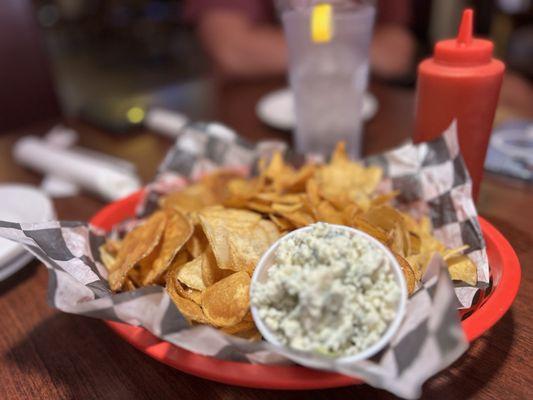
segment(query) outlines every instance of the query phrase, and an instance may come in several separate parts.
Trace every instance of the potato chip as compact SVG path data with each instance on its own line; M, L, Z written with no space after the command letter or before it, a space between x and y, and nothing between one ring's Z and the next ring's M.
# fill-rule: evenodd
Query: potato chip
M316 171L315 177L319 190L321 196L332 203L337 209L342 209L355 200L358 193L368 195L374 192L382 177L382 172L381 168L375 167L365 167L355 162L348 160L346 153L344 144L339 143L332 157L331 163L322 167Z
M126 278L123 285L122 290L123 291L131 291L136 289L136 287L132 280L128 278Z
M352 218L351 226L360 230L368 234L383 243L386 243L388 239L387 233L382 229L376 226L371 224L364 219L358 216Z
M262 213L268 214L269 213L273 212L273 209L271 205L267 203L261 201L253 200L248 200L245 205L248 209Z
M107 239L106 243L103 245L108 253L114 256L117 254L122 244L120 240L114 239Z
M268 220L262 220L258 221L258 229L262 230L265 234L268 241L268 247L277 240L280 236L280 234L278 229L274 223Z
M181 266L173 264L169 270L166 279L166 283L165 287L167 292L182 315L190 322L207 323L208 321L204 315L202 307L193 301L180 295L177 289L179 283L176 279L177 270Z
M364 215L364 218L370 223L387 231L395 229L397 225L404 226L404 219L402 215L399 211L392 207L387 205L384 205L370 208Z
M216 203L220 203L229 197L230 193L228 189L228 183L237 178L242 178L242 173L238 171L232 170L220 170L204 176L200 181L200 184L204 185L210 192Z
M203 255L202 263L201 268L202 279L206 287L210 286L232 273L232 271L221 269L217 266L216 260L213 253L209 247Z
M202 230L201 226L196 226L193 234L186 244L185 247L190 255L195 258L199 256L205 252L208 246L208 242L206 237Z
M255 199L262 201L266 203L271 203L292 204L296 204L301 203L301 195L295 194L282 194L271 192L265 193L259 193L254 196L254 200Z
M474 287L477 283L477 270L476 266L471 259L464 255L460 254L447 259L446 262L448 266L448 270L450 274L451 279L454 280L462 281Z
M285 165L281 151L275 151L267 167L261 174L272 180L274 180L282 174L285 170Z
M371 203L373 207L387 204L388 203L392 200L399 195L400 191L393 191L387 193L381 194L375 197L371 200Z
M243 332L249 331L255 328L255 325L253 321L244 321L244 320L232 326L230 326L221 328L222 331L228 334L232 335Z
M272 210L268 212L286 213L294 213L301 209L303 205L301 203L299 204L291 204L273 203L271 209Z
M416 281L415 274L411 266L407 261L406 259L397 254L394 254L398 262L399 263L403 273L406 281L408 292L410 295L414 292L416 285Z
M246 272L242 271L233 274L219 281L205 290L202 299L202 308L205 316L211 324L220 327L227 327L235 325L241 321L249 309L249 295L250 277Z
M316 170L316 166L313 164L306 164L296 172L290 175L283 180L283 186L284 190L291 192L302 192L305 190L307 181L313 176Z
M306 183L306 193L308 198L312 205L316 206L320 203L321 199L320 197L318 185L315 179L309 179Z
M128 272L128 277L132 279L138 286L144 286L143 281L153 267L154 262L159 256L161 248L161 240L156 247L151 251L149 255L140 260L138 264Z
M419 255L412 255L405 257L405 258L407 262L408 262L411 267L411 268L414 273L416 282L420 282L421 281L423 274L423 270L421 265L419 261Z
M202 292L202 291L197 290L186 287L182 285L178 280L178 282L174 281L176 292L182 297L191 300L198 305L201 306Z
M208 323L208 321L205 317L201 307L193 301L189 299L180 296L177 292L174 284L167 284L166 289L170 296L172 300L180 312L189 322Z
M247 331L239 332L238 332L234 334L235 336L252 341L259 341L263 338L262 337L260 333L257 329L258 328L253 328Z
M105 244L99 247L99 252L100 258L102 262L106 268L109 273L115 264L116 266L115 261L116 259L114 255L111 254Z
M247 202L251 200L254 196L262 190L264 182L264 179L256 179L258 178L250 180L242 179L235 179L229 182L227 188L228 192L228 196L223 203L225 206L230 207L241 208L245 207Z
M319 203L315 210L315 216L318 222L319 221L335 224L343 224L343 219L342 214L333 207L328 201L324 200Z
M253 271L260 257L267 249L271 243L269 237L263 228L258 224L261 219L261 215L251 212L242 210L230 209L205 209L200 214L200 219L202 226L216 259L218 267L222 269L227 269L235 271Z
M118 252L115 263L109 276L109 283L112 290L117 290L121 288L124 282L126 275L140 260L149 255L152 250L156 247L160 240L165 227L166 219L165 213L161 211L157 211L140 225L126 235Z
M470 247L468 245L464 245L453 249L447 249L442 252L442 256L445 261L456 256L457 255L461 254Z
M178 192L171 193L164 196L160 199L160 204L161 208L168 210L176 209L184 213L201 210L202 208L216 204L217 202L216 198L208 187L200 183L191 185Z
M410 254L416 254L420 253L421 247L421 240L419 235L413 232L409 231L408 234L409 234L410 250Z
M295 212L278 212L278 214L283 217L291 223L297 228L306 226L315 222L313 217L305 212L301 211L297 211Z
M397 223L395 223L394 227L389 231L388 235L387 246L394 252L400 255L405 256L410 253L407 251L405 251L409 244L406 244L406 237L407 231L403 229L401 225Z
M203 291L206 287L204 284L202 277L202 266L204 255L202 255L183 265L178 269L176 275L176 279L183 284L192 289Z
M274 214L269 214L269 219L278 227L280 231L286 231L294 228L294 226L291 222L284 218L279 216L277 216Z
M162 276L179 250L182 248L192 235L193 228L188 219L179 211L175 210L170 212L167 217L167 223L163 235L160 252L154 261L152 267L143 280L143 285L148 285L152 283L157 279Z

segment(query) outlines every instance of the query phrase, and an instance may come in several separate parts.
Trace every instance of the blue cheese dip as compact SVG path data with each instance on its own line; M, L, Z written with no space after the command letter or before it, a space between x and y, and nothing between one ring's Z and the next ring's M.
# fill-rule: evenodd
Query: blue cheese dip
M387 251L363 235L356 235L338 226L318 222L308 230L298 232L281 241L275 253L274 264L267 270L268 278L263 282L258 282L252 287L251 302L256 309L261 320L282 345L297 350L335 357L356 355L376 343L384 334L395 317L402 292L393 272L390 259Z

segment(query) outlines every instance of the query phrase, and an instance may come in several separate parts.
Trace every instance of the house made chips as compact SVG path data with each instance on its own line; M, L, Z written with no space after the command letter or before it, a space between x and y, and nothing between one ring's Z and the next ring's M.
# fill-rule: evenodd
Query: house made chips
M181 190L161 197L159 209L129 232L119 241L110 238L100 249L101 260L108 270L110 288L115 291L126 291L153 284L164 285L171 298L184 317L192 324L209 324L229 334L255 340L260 338L249 312L249 292L250 278L262 254L283 234L319 221L350 226L362 230L383 243L392 251L402 268L410 295L415 291L433 254L439 252L448 264L451 278L474 286L477 282L476 265L462 253L466 248L449 249L433 236L429 218L416 219L394 207L394 201L399 192L378 193L377 188L382 179L382 170L377 167L366 167L348 159L343 143L339 143L328 164L307 164L298 169L287 164L280 153L275 153L269 163L260 162L258 176L245 178L233 172L221 171L209 175Z

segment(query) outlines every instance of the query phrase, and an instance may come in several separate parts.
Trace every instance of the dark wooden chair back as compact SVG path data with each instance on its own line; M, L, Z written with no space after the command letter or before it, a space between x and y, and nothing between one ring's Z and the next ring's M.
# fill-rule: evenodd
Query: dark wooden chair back
M0 132L18 128L38 121L51 119L60 116L60 110L47 58L44 51L41 33L36 20L31 2L27 0L0 0Z

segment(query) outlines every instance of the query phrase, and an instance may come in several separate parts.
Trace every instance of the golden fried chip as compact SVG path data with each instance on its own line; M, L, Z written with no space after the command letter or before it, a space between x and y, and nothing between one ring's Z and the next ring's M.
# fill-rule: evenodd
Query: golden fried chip
M477 283L477 270L476 266L471 259L464 255L460 254L447 259L446 261L450 275L451 279L454 280L462 281L470 285L475 286Z
M114 256L117 254L122 244L120 240L114 239L107 239L105 244L103 245L108 253L109 253Z
M205 290L202 299L202 307L205 316L211 324L221 327L227 327L235 325L241 321L249 309L249 295L250 277L246 272L242 271L233 274L219 281Z
M149 285L163 275L177 253L185 244L191 236L193 231L193 227L185 216L180 211L176 210L170 212L167 218L167 222L161 243L161 248L157 257L154 261L152 267L143 279L143 285Z
M464 245L459 247L451 249L447 249L442 252L442 256L445 261L458 255L463 253L463 252L469 248L469 246L468 245Z
M128 291L135 290L136 288L136 287L132 280L128 278L126 278L123 285L122 290L123 291Z
M257 329L258 328L253 328L247 331L239 332L238 332L233 335L251 341L259 341L263 338Z
M278 212L278 214L283 217L291 223L297 228L306 226L315 222L313 217L307 213L302 211L297 211L295 212Z
M370 223L387 231L393 230L397 225L404 226L404 220L403 216L399 211L392 207L387 205L384 205L370 208L364 215L364 218Z
M378 227L371 224L361 217L355 216L352 220L351 226L355 228L359 229L373 237L383 243L387 243L388 237L386 232L382 229Z
M242 210L230 209L215 209L209 208L202 211L199 215L202 226L217 262L218 267L222 269L227 269L235 271L252 271L263 253L267 250L271 243L269 236L259 224L261 217L260 215L252 212Z
M410 254L416 254L420 253L421 247L421 240L419 235L413 232L409 231L410 252Z
M109 273L111 270L116 264L115 263L115 258L108 250L105 244L99 247L99 249L100 258Z
M190 322L206 323L208 322L204 315L203 311L200 305L191 300L180 295L177 289L179 284L176 278L176 274L180 266L173 264L170 268L166 277L166 283L165 287L168 294L182 315Z
M295 192L302 192L305 190L307 181L313 176L316 170L316 166L313 164L307 164L283 180L283 188L287 191L294 193Z
M209 189L210 192L216 203L222 203L225 199L229 197L230 193L228 187L229 182L233 180L242 178L242 173L237 171L231 170L218 170L201 178L200 183Z
M182 315L190 322L206 323L208 322L204 315L201 307L193 301L189 299L180 296L177 292L174 286L167 284L166 289L170 296L172 300Z
M328 201L324 200L319 203L315 210L315 216L318 222L319 221L335 224L343 224L343 219L342 214L333 207Z
M137 263L145 257L156 247L160 240L165 227L166 219L165 213L161 211L157 211L139 226L127 234L117 255L115 263L109 276L109 283L112 290L117 290L121 288L124 282L127 273Z
M421 267L419 254L415 255L412 255L405 257L406 260L409 264L415 276L415 281L420 282L422 278L423 274L422 265Z
M286 166L284 162L282 154L280 151L276 151L272 156L271 160L267 167L261 174L273 181L279 177L285 172Z
M201 291L185 287L178 281L179 282L175 282L175 288L177 293L182 297L191 300L195 303L201 306L202 293Z
M301 203L291 204L273 203L269 212L286 213L294 213L301 209L304 205Z
M316 171L315 177L321 196L332 203L337 209L342 209L350 203L355 201L359 203L363 199L362 195L368 196L373 193L381 180L382 176L382 172L381 168L375 167L365 167L355 162L348 160L345 150L344 144L339 143L332 157L331 163L322 167Z
M176 275L176 279L184 285L192 289L203 291L206 287L204 284L202 277L202 265L204 257L203 254L198 257L180 267L177 271Z
M280 236L280 235L279 231L276 225L272 222L264 219L258 222L257 230L258 229L262 230L265 234L268 241L268 247L277 240Z
M253 200L248 200L245 205L248 209L262 213L266 213L267 214L273 212L273 209L271 205L267 203L261 201Z
M250 331L250 330L255 328L255 325L253 321L244 321L244 320L234 325L226 327L222 327L221 330L226 333L232 335L243 332Z
M228 196L222 204L228 207L240 208L244 208L247 202L251 200L258 193L263 189L264 181L265 177L260 177L248 180L244 179L234 179L229 182L227 188L228 192Z
M198 257L205 252L208 246L208 242L206 237L201 228L201 226L196 226L193 234L186 244L186 248L190 255L194 258Z
M381 194L375 197L371 200L372 206L377 206L384 205L388 203L392 200L399 195L400 191L393 191L387 193Z
M201 273L203 282L206 287L210 286L232 273L232 271L220 269L217 265L216 260L213 253L211 249L207 249L203 256L201 268Z
M146 277L152 269L155 261L159 256L161 249L161 240L156 247L133 268L129 271L127 276L134 281L137 286L144 286L143 282Z
M315 179L309 179L306 183L306 193L308 198L312 205L316 206L320 203L321 199L320 197L318 185Z
M274 214L269 214L269 219L276 224L276 226L280 229L278 230L285 231L290 230L294 228L294 226L291 222L286 219L282 217L277 216Z
M254 198L258 200L262 201L266 203L271 203L292 204L296 204L301 203L302 199L301 200L301 195L297 194L282 194L271 192L265 193L258 193Z
M416 285L416 279L415 274L411 266L406 259L397 254L394 254L401 268L405 278L409 295L413 293L415 289Z
M405 249L410 245L406 243L406 235L408 235L407 231L403 229L399 223L395 223L395 224L391 230L389 230L388 236L387 245L392 251L400 255L405 256L410 253Z

